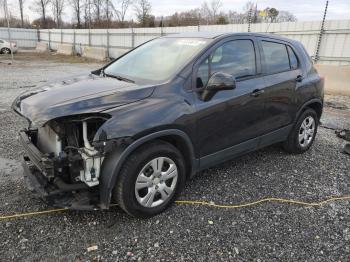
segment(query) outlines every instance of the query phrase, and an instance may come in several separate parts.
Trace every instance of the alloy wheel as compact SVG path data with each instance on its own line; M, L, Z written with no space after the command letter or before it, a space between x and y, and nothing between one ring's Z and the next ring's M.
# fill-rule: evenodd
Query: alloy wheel
M178 176L178 169L174 161L167 157L157 157L152 160L146 164L138 175L135 184L135 195L138 203L145 207L154 207L158 206L162 204L172 196L177 184Z
M312 141L314 136L315 128L315 119L311 116L309 116L305 118L301 125L299 130L299 134L298 138L300 146L303 148L307 147Z

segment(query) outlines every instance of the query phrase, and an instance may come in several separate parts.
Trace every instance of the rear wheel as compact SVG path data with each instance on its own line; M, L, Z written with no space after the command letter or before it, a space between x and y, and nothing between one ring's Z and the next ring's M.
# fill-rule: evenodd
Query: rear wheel
M312 108L308 108L299 117L297 122L290 133L287 140L284 143L284 148L287 152L294 153L302 153L308 150L312 145L314 141L317 131L319 120L316 112Z
M176 147L162 141L157 141L143 145L133 153L125 162L119 175L118 180L114 189L113 196L114 200L129 214L136 217L150 217L160 213L174 201L177 195L183 187L185 180L185 169L183 157Z

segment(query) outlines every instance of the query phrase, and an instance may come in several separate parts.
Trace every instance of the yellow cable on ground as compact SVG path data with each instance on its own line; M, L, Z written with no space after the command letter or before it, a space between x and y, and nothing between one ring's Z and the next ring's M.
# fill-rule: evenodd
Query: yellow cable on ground
M350 196L341 196L337 197L331 197L325 200L320 201L316 202L307 202L289 199L279 198L269 197L271 198L264 198L256 201L245 203L234 205L224 205L216 204L212 202L204 201L180 200L175 201L176 204L195 205L201 205L218 208L223 208L227 209L248 207L256 205L267 202L275 202L293 204L314 207L320 206L330 202L339 201L343 201L350 200ZM11 215L4 216L0 216L0 220L8 220L6 219L25 217L45 214L57 212L67 211L69 209L60 208L58 209L54 209L34 212L22 213ZM114 204L110 206L117 206Z
M279 198L273 198L275 197L261 199L253 202L244 203L235 205L223 205L212 203L214 202L200 201L182 200L174 201L178 204L202 205L218 208L224 208L228 209L233 208L242 208L257 205L266 202L279 202L292 204L308 206L320 206L330 202L342 200L350 200L350 196L341 196L339 197L332 197L328 199L322 201L316 202L306 202L295 200Z
M14 218L24 217L29 216L33 216L38 215L51 213L65 211L69 209L60 208L58 209L53 209L41 211L31 212L21 213L12 215L4 216L0 216L0 220L4 220Z

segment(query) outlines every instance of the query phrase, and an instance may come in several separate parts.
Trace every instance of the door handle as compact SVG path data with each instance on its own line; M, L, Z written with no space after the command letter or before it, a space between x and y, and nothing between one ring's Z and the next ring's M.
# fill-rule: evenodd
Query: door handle
M265 91L262 89L255 89L251 94L252 97L258 97L259 95L264 93Z
M298 75L296 78L297 83L298 82L302 82L303 78L302 75Z

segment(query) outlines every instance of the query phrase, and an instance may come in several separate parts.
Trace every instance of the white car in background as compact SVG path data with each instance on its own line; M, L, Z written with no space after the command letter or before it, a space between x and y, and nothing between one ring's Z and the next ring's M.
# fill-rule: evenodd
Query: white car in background
M11 42L11 43L3 39L0 39L0 54L11 54L11 50L12 50L14 54L15 53L17 52L17 44L15 42Z

